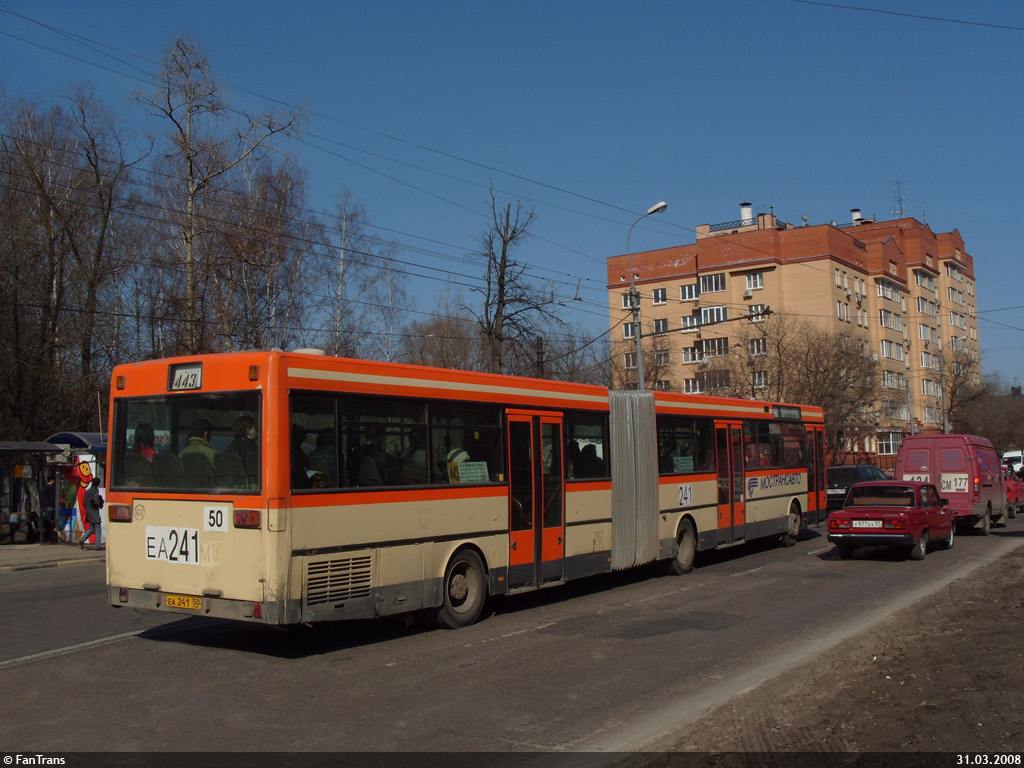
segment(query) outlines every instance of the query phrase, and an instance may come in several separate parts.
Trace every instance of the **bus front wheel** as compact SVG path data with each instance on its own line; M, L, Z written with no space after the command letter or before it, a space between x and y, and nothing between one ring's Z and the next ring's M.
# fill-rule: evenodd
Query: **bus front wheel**
M790 507L787 523L787 529L785 533L779 535L780 541L784 547L791 547L796 544L800 533L801 525L801 516L799 507L794 503Z
M449 563L445 573L443 585L443 602L436 614L436 625L445 628L459 628L471 625L478 619L482 611L486 596L485 576L483 563L477 553L472 550L467 549L456 553Z

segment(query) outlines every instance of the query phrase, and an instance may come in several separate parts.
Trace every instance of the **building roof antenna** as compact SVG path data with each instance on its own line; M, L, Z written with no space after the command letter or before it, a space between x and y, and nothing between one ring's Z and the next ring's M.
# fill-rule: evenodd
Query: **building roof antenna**
M906 199L901 190L902 180L896 180L891 183L894 188L894 200L896 204L896 208L891 212L900 219L904 218L904 208L903 204Z

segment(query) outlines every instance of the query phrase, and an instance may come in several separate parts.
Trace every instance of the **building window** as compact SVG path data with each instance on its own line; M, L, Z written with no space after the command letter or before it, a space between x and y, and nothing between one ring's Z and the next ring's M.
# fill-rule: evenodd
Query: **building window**
M631 370L636 369L636 357L635 352L627 352L624 356L624 368L627 370Z
M698 385L698 380L695 378L689 378L683 380L683 393L696 394L701 391Z
M749 273L745 275L746 283L746 288L751 290L762 289L764 286L763 272L757 272Z
M626 292L621 295L622 305L622 309L627 310L632 309L632 303L630 299L630 292Z
M708 339L702 340L702 352L705 357L711 357L724 356L728 354L728 338L724 337Z
M668 322L667 318L658 318L653 321L653 330L654 334L663 334L668 332Z
M683 363L693 363L698 362L702 359L701 350L697 347L684 347L682 350L682 359Z
M663 304L667 303L667 288L655 288L653 291L653 304L656 305Z
M623 326L623 332L624 338L629 339L635 338L635 328L633 323L625 323Z
M883 370L883 385L888 388L902 390L905 388L905 379L904 374L888 370Z
M839 268L835 268L835 283L836 287L842 287L841 275L841 271Z
M698 286L697 282L692 284L685 284L680 286L680 301L692 301L697 300L699 296Z
M698 380L701 391L706 391L718 389L727 389L729 386L729 371L705 371L698 374Z
M882 410L885 418L894 421L906 421L908 417L906 403L902 400L890 400L882 402Z
M658 380L655 384L655 389L661 391L670 391L670 382L667 380Z
M879 312L881 326L897 331L902 330L901 316L885 309L880 309Z
M767 340L764 338L749 339L748 346L749 352L751 356L765 355L767 352Z
M901 361L904 360L903 348L902 344L897 344L889 340L883 339L880 346L881 350L881 355L884 357Z
M695 315L681 316L681 328L683 332L697 330L699 326L699 316Z
M720 292L726 289L725 272L706 275L700 277L700 294L715 292Z
M895 301L899 301L900 295L899 287L890 281L882 279L878 283L878 296L886 298Z
M655 365L662 366L667 366L669 363L669 351L655 351Z
M915 281L917 285L933 292L935 291L935 284L933 276L930 274L919 270L915 270Z
M706 307L701 308L701 325L705 326L726 321L727 319L727 309L725 305L720 306Z
M748 317L751 322L764 322L767 318L765 313L766 309L766 305L762 304L752 305L748 308Z
M890 432L888 433L883 433L878 436L878 455L897 455L902 439L902 433L896 432Z
M931 406L925 406L923 410L923 420L928 423L941 424L942 420L941 415L941 410Z
M767 371L753 371L751 378L751 384L754 389L762 389L768 387L768 376Z

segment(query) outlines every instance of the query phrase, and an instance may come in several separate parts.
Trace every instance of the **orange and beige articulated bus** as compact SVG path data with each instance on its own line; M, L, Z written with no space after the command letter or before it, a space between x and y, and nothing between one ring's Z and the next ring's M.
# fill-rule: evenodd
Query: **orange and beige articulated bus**
M120 606L284 625L428 611L441 626L460 627L476 621L488 596L535 590L582 577L656 562L667 572L688 573L698 552L771 536L792 545L802 526L825 518L822 410L815 407L661 392L613 391L597 386L329 357L315 352L254 351L147 361L119 366L113 371L107 486L107 573L109 602Z

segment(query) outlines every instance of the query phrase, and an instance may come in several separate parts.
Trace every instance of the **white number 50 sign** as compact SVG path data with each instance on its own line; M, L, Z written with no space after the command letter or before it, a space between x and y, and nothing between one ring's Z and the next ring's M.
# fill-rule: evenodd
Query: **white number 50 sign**
M203 531L224 532L228 531L228 519L230 515L230 510L223 506L205 506L203 514Z

